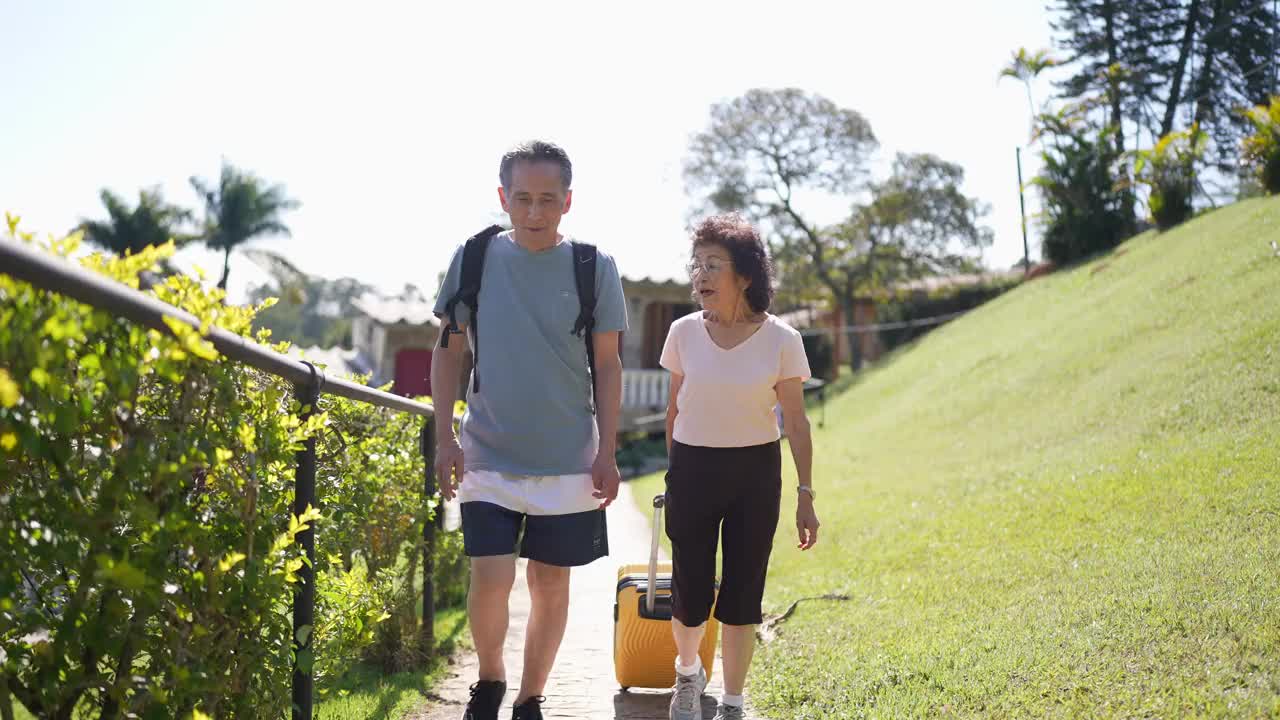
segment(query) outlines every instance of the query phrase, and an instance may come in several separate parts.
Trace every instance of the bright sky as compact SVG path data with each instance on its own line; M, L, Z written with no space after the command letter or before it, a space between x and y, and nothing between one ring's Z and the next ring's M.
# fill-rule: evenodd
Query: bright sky
M900 151L934 153L966 168L966 192L990 203L995 242L986 259L992 267L1008 267L1022 256L1014 148L1027 140L1028 110L1023 86L996 76L1015 47L1047 48L1051 33L1044 3L1022 0L875 2L734 2L360 3L11 0L0 6L5 47L0 53L0 208L21 214L28 230L63 232L83 218L105 217L97 192L107 186L135 201L138 188L160 184L168 200L198 208L187 177L216 178L221 158L283 185L303 206L287 218L294 237L257 240L257 245L283 253L305 271L331 277L352 276L394 292L410 282L434 295L436 278L456 244L497 217L497 163L504 149L522 139L540 136L563 144L575 164L574 205L561 230L612 252L626 276L673 277L681 271L689 202L680 170L690 136L706 126L710 105L756 87L798 86L865 114L880 141L881 167ZM232 256L232 297L266 278L248 258ZM182 264L199 263L216 278L222 260L203 248L181 252ZM1035 161L1024 152L1024 175L1035 173Z

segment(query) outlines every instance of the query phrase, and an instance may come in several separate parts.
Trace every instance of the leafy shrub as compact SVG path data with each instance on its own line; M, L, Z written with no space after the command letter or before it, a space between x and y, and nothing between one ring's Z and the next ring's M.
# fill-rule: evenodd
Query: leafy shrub
M1204 153L1207 137L1196 125L1184 131L1171 133L1161 138L1151 149L1135 152L1134 172L1136 180L1148 187L1148 204L1152 218L1159 230L1167 230L1183 222L1192 215L1192 198L1196 183L1195 170Z
M1038 136L1044 140L1041 154L1043 166L1041 173L1032 181L1042 192L1044 211L1043 256L1060 266L1116 246L1133 231L1133 217L1129 211L1125 195L1118 187L1116 168L1121 159L1112 138L1114 130L1097 128L1086 121L1086 108L1071 107L1055 115L1041 116Z
M973 284L942 287L930 293L906 293L889 298L877 308L878 321L884 323L894 323L948 315L973 309L1015 287L1025 279L1019 276L996 277ZM880 340L885 351L890 351L916 339L932 330L935 326L924 326L884 329L879 332Z
M1246 111L1245 116L1255 131L1243 139L1243 155L1246 164L1252 168L1255 176L1267 193L1272 194L1280 193L1280 96L1272 96L1269 105L1258 106Z
M616 462L623 471L632 474L639 472L652 458L663 458L667 457L665 434L661 432L633 432L620 435L618 450L616 454Z
M398 557L405 547L421 547L421 530L431 507L422 497L423 464L417 449L418 419L329 396L306 422L287 382L224 358L195 330L173 323L176 339L0 274L0 643L3 677L18 700L38 716L189 717L198 711L217 717L280 717L287 713L293 660L290 606L302 559L294 537L311 523L318 524L315 670L329 678L375 643L380 628L393 618L397 592L412 586ZM172 275L146 292L211 324L249 338L255 309L224 305L222 292L205 290L191 278ZM307 437L319 437L317 487L322 509L292 516L295 453ZM140 275L173 254L172 244L120 258L89 255L79 263L137 289ZM39 241L9 220L9 235L68 259L76 254L79 237Z

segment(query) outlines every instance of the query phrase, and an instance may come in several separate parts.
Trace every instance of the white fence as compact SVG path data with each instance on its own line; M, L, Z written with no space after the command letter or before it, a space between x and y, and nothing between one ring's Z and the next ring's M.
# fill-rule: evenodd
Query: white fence
M667 371L660 369L623 369L623 388L622 409L627 410L652 409L660 410L666 407L670 384L670 376Z

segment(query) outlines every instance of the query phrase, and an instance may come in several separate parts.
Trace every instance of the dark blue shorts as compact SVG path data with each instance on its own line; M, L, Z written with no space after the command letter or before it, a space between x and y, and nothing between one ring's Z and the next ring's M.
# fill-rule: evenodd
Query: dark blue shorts
M608 554L607 532L605 511L600 509L560 515L527 515L491 502L471 501L460 504L465 554L470 557L495 556L517 554L521 557L556 566L569 567L585 565Z

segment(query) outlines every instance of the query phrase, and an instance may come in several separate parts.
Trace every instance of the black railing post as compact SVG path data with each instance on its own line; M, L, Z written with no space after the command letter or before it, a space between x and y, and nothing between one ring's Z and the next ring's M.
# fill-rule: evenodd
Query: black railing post
M311 720L313 716L314 676L313 640L314 636L315 572L314 522L310 522L308 529L298 534L297 541L302 547L307 561L298 571L298 581L293 600L293 629L294 669L292 683L292 720ZM313 436L306 440L302 449L297 452L293 513L300 516L310 507L316 506L315 487L316 455L315 440ZM295 384L295 397L303 407L301 418L304 423L315 411L324 381L323 373L313 365L306 363L311 371L310 381Z
M420 629L420 646L424 659L434 655L435 647L434 625L435 619L434 596L434 554L436 540L437 520L442 517L444 508L442 502L437 502L433 516L424 517L423 542L423 554L422 625ZM424 462L423 506L428 508L437 490L434 475L435 444L434 435L435 417L430 417L424 422L421 435L421 450Z

